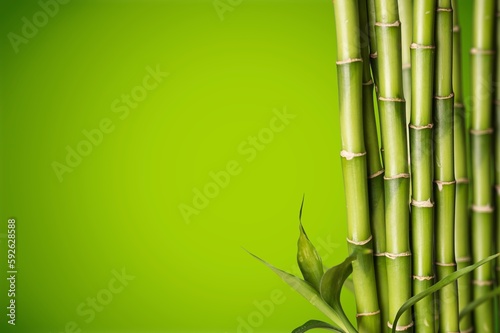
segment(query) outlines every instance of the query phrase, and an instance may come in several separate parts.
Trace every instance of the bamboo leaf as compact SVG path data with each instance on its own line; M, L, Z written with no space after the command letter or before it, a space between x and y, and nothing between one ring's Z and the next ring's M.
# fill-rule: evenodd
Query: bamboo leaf
M346 280L352 272L352 262L356 259L358 255L362 254L362 251L358 251L348 257L340 264L329 269L323 276L320 289L322 298L330 305L344 323L350 323L341 305L340 300L342 288Z
M324 329L331 330L331 331L343 333L343 331L339 328L328 323L322 321L316 320L310 320L293 330L292 333L303 333L313 329Z
M358 257L354 254L347 258L340 264L329 269L324 275L321 281L321 295L326 302L333 307L340 306L340 299L341 291L345 281L349 276L352 272L352 262Z
M320 288L320 282L324 272L322 261L313 244L309 239L303 227L301 219L304 202L304 197L303 197L299 215L299 229L300 233L297 245L297 262L305 281L309 282L318 292Z
M249 252L249 254L267 266L296 291L309 301L314 306L329 318L334 323L340 327L343 332L350 333L357 333L356 329L351 324L343 312L339 312L338 307L332 308L310 284L299 278L293 275L279 269L270 264ZM340 304L339 300L337 304Z
M392 331L393 333L397 333L396 332L397 323L402 314L403 314L415 304L429 295L439 290L445 286L455 281L462 276L471 272L477 268L495 259L500 256L500 252L496 254L488 257L474 264L459 270L458 270L453 273L442 279L431 287L407 300L401 307L398 312L394 320Z
M483 303L498 295L500 295L500 287L497 287L483 296L477 299L470 303L460 311L459 318L459 320L461 320L476 308L482 304Z

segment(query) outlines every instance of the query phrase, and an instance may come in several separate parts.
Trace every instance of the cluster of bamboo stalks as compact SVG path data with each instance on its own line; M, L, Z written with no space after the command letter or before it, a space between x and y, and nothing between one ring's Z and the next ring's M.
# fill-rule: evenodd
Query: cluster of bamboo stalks
M337 61L342 147L341 153L347 208L348 244L352 252L361 248L373 250L373 255L363 256L353 262L353 278L357 309L357 323L359 332L378 333L393 329L394 319L404 302L455 272L500 251L500 214L494 214L494 207L500 207L500 182L500 87L494 84L496 78L500 79L500 52L494 52L500 45L500 25L495 11L500 8L500 0L474 0L471 60L472 96L470 105L465 105L463 96L460 30L456 0L334 0L337 40ZM476 300L489 295L500 282L494 263L488 263L440 289L435 297L432 293L402 315L394 330L409 332L441 333L469 332L486 333L495 332L495 322L500 316L494 297L484 301L471 313L459 318L460 311ZM470 112L470 122L466 121L466 111Z

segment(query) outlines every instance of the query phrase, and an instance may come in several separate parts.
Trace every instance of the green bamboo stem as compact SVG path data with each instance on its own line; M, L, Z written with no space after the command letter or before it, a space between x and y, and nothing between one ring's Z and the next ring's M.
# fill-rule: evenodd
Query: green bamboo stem
M368 20L368 26L370 50L370 60L376 95L378 100L378 57L377 46L376 33L375 22L376 24L375 0L367 0ZM379 142L380 146L380 151L383 165L383 142L382 138ZM379 120L379 130L380 138L382 135L381 124ZM376 113L380 121L380 115L377 108Z
M399 308L411 295L411 266L409 240L409 174L405 103L403 89L401 43L401 25L399 18L397 0L376 0L376 34L378 51L379 99L379 108L381 123L385 172L384 180L385 194L386 242L387 272L389 288L389 319L388 326L392 327L393 321ZM396 329L411 332L413 324L410 312L406 312L401 318Z
M434 57L435 53L434 36L434 27L436 4L436 0L415 0L413 15L413 42L411 46L412 95L410 125L410 149L412 177L412 252L414 257L413 264L413 294L415 295L430 287L434 282L434 254L433 249L434 245L433 196L433 172L432 139L434 84ZM415 331L420 333L434 333L435 329L434 302L434 296L431 295L415 305L414 309L415 313L416 326Z
M452 77L453 27L453 14L451 0L437 0L436 28L435 89L435 108L434 112L435 134L435 156L434 160L435 180L436 230L436 265L437 275L440 280L456 271L454 240L455 208L455 189L456 185L454 170L454 133L453 129L454 117L454 101ZM439 322L440 332L459 332L457 282L448 285L439 291L440 318Z
M495 167L495 178L496 184L495 188L496 198L496 208L500 207L500 83L500 41L500 13L497 12L496 17L496 51L497 49L496 58L496 76L495 103L495 159L494 163ZM497 211L496 220L496 229L497 233L496 244L496 253L500 252L500 216ZM496 268L497 286L500 285L500 259L497 260ZM497 11L500 9L500 0L497 0ZM498 299L498 304L500 304L500 299Z
M412 83L411 70L411 61L410 46L412 42L413 0L398 0L398 7L401 24L402 52L402 65L403 85L404 97L406 101L406 121L409 125L411 116L411 87ZM409 132L407 132L408 135L407 140L409 149L410 138L409 137Z
M348 237L349 249L351 253L358 248L365 248L372 249L372 235L371 231L367 176L367 159L365 147L363 119L363 61L361 57L359 29L359 13L358 0L338 0L334 2L337 38L337 71L339 95L340 124L342 143L342 164L347 211ZM380 312L377 293L373 255L371 253L360 257L353 264L353 276L355 295L358 314L358 331L380 333Z
M361 54L363 61L363 98L365 147L367 151L367 170L369 193L369 199L371 219L371 228L373 236L375 269L377 280L378 299L381 310L381 318L378 322L382 331L385 331L385 324L388 320L388 287L385 254L386 243L385 224L383 167L381 163L373 96L374 96L374 82L370 69L370 49L368 44L361 44ZM359 0L360 20L360 32L364 35L369 35L369 17L367 0Z
M465 268L471 264L470 238L469 191L466 132L466 111L463 102L462 73L461 46L460 28L458 17L458 1L452 0L453 14L453 87L455 97L454 108L454 155L456 186L455 199L456 203L455 208L455 258L457 265L457 269ZM471 274L467 274L458 280L458 286L459 308L460 311L472 301L471 278ZM473 329L472 322L472 317L470 313L459 322L460 332L469 332Z
M474 4L473 17L473 47L471 51L472 83L472 94L471 141L472 167L472 235L473 239L472 244L473 261L476 262L492 254L493 215L492 200L491 158L492 106L492 81L494 46L495 0L476 0ZM475 332L480 333L489 333L494 331L493 301L488 301L474 310ZM491 264L486 264L474 271L474 299L479 298L490 291L493 277Z
M378 56L377 49L376 32L375 25L376 21L375 4L375 0L367 0L368 26L368 31L370 51L370 59L372 74L374 81L376 87L378 83L378 69L377 60Z

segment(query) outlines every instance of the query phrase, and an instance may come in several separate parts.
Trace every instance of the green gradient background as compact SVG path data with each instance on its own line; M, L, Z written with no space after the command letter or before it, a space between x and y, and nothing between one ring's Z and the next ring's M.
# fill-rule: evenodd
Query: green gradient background
M288 270L295 265L298 209L303 192L307 194L303 222L313 242L331 244L319 250L329 266L346 256L345 207L339 154L340 144L336 87L334 14L331 0L273 1L245 0L220 21L211 1L70 1L16 55L6 37L8 32L20 33L22 16L30 17L41 9L36 1L1 0L0 7L0 116L1 153L0 232L5 232L8 217L17 218L18 241L17 326L10 327L3 312L0 330L10 332L64 332L66 322L75 321L83 332L238 332L238 317L245 318L256 311L254 301L269 300L272 290L282 290L286 299L261 324L247 332L286 332L309 319L326 319L264 267L244 252L243 247ZM116 128L60 183L50 165L54 161L64 162L66 145L74 148L84 137L80 131L96 128L102 118L111 118ZM223 170L228 161L239 160L243 170L187 225L177 206L192 203L194 188L201 188L211 180L208 172ZM111 110L111 102L142 82L147 66L158 65L171 75L122 121ZM297 117L249 164L237 150L238 145L268 125L275 108L285 108ZM88 324L75 311L78 305L107 286L114 270L123 268L136 278ZM470 9L462 8L465 50L470 44ZM6 275L6 241L1 238L0 270ZM344 296L347 313L354 316L353 297L348 293ZM0 284L2 308L7 305L5 278Z

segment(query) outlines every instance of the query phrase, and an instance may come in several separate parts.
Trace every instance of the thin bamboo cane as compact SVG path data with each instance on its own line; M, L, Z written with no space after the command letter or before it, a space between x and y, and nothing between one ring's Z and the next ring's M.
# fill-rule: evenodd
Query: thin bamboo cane
M367 0L368 20L368 27L370 47L370 60L372 72L372 78L373 76L375 90L377 97L377 103L378 101L378 58L376 34L376 29L375 25L376 21L375 4L375 0ZM382 161L383 166L383 139L381 139L379 143L380 143L380 149ZM379 128L380 138L382 135L381 124L379 120ZM378 111L377 114L380 121L380 115ZM381 263L383 260L377 260ZM383 304L387 304L384 301Z
M458 17L458 1L452 0L453 14L453 87L455 99L454 106L454 155L456 187L455 198L456 202L455 209L455 258L458 270L471 265L470 236L469 191L466 131L466 111L463 102L462 73L461 46L460 28ZM459 311L461 310L472 301L471 278L471 274L467 274L458 280ZM472 316L469 314L460 321L460 332L468 332L472 330Z
M442 279L456 271L454 244L455 200L454 147L454 137L453 128L454 118L453 105L454 99L452 79L453 31L453 13L451 0L437 0L438 5L436 17L436 35L435 94L434 120L435 124L435 181L436 227L436 269L438 278ZM439 291L440 325L440 332L455 332L459 331L457 286L456 282L448 285Z
M411 102L412 96L411 87L412 83L411 70L411 57L410 46L412 42L413 0L398 0L398 7L401 24L402 48L402 65L403 85L404 97L406 101L406 121L409 125L411 116ZM410 139L408 131L407 141L409 150Z
M376 34L378 51L379 99L379 109L381 120L382 138L384 147L385 183L386 249L388 284L395 287L389 289L389 319L388 326L392 328L393 320L399 308L411 295L411 266L409 240L409 174L405 103L403 91L401 41L401 25L399 18L397 0L376 0ZM406 312L401 318L396 329L411 332L413 324L410 312Z
M372 249L372 237L370 221L366 158L363 123L363 91L362 87L363 79L363 62L360 51L359 20L358 0L338 0L334 2L337 37L337 69L339 96L340 123L342 143L342 150L341 154L347 210L348 240L350 253L359 248ZM357 310L358 328L360 332L380 333L380 313L376 285L375 272L372 253L359 256L353 263L353 278Z
M495 108L495 159L494 163L495 167L495 178L496 184L495 188L496 198L496 208L500 207L500 50L500 0L497 0L496 7L497 5L496 22L496 51L497 49L496 58L496 77L495 102L494 100ZM500 216L497 211L496 220L496 229L497 233L496 244L496 252L500 252ZM500 285L500 259L497 260L496 269L497 285ZM500 312L496 312L498 316L500 316ZM497 302L500 304L500 297Z
M493 244L492 240L493 228L492 187L491 170L492 96L493 49L494 45L495 0L476 0L474 4L473 25L473 47L471 51L471 56L473 100L471 123L472 183L473 204L472 209L472 245L473 261L476 262L492 254ZM480 333L492 333L494 328L493 313L493 301L489 301L476 308L474 312L475 332ZM474 297L476 299L488 293L491 289L493 275L492 274L492 264L487 264L475 270L473 275Z
M413 295L418 294L432 285L434 281L433 247L434 243L433 199L433 141L432 137L433 117L434 57L435 53L434 36L434 25L436 5L436 0L416 0L414 4L414 13L413 42L411 46L412 92L410 131L410 149L412 176L412 251L414 256L413 265ZM431 295L415 305L416 332L429 333L434 333L435 329L434 310L434 296Z
M407 121L409 124L411 113L411 85L412 81L411 76L411 63L410 46L412 42L412 38L413 4L413 0L398 0L398 6L401 25L402 47L402 60L403 82L403 86L406 103Z
M384 199L384 183L383 179L384 171L381 162L378 141L377 126L375 118L374 99L374 82L370 70L370 51L368 43L361 43L361 54L363 61L363 94L364 126L365 144L367 152L367 163L371 225L374 242L374 257L377 282L378 298L381 311L381 319L379 323L381 330L385 331L385 324L388 320L388 289L386 263L384 254L386 245ZM360 31L362 35L369 36L369 24L367 0L359 0L360 18Z

